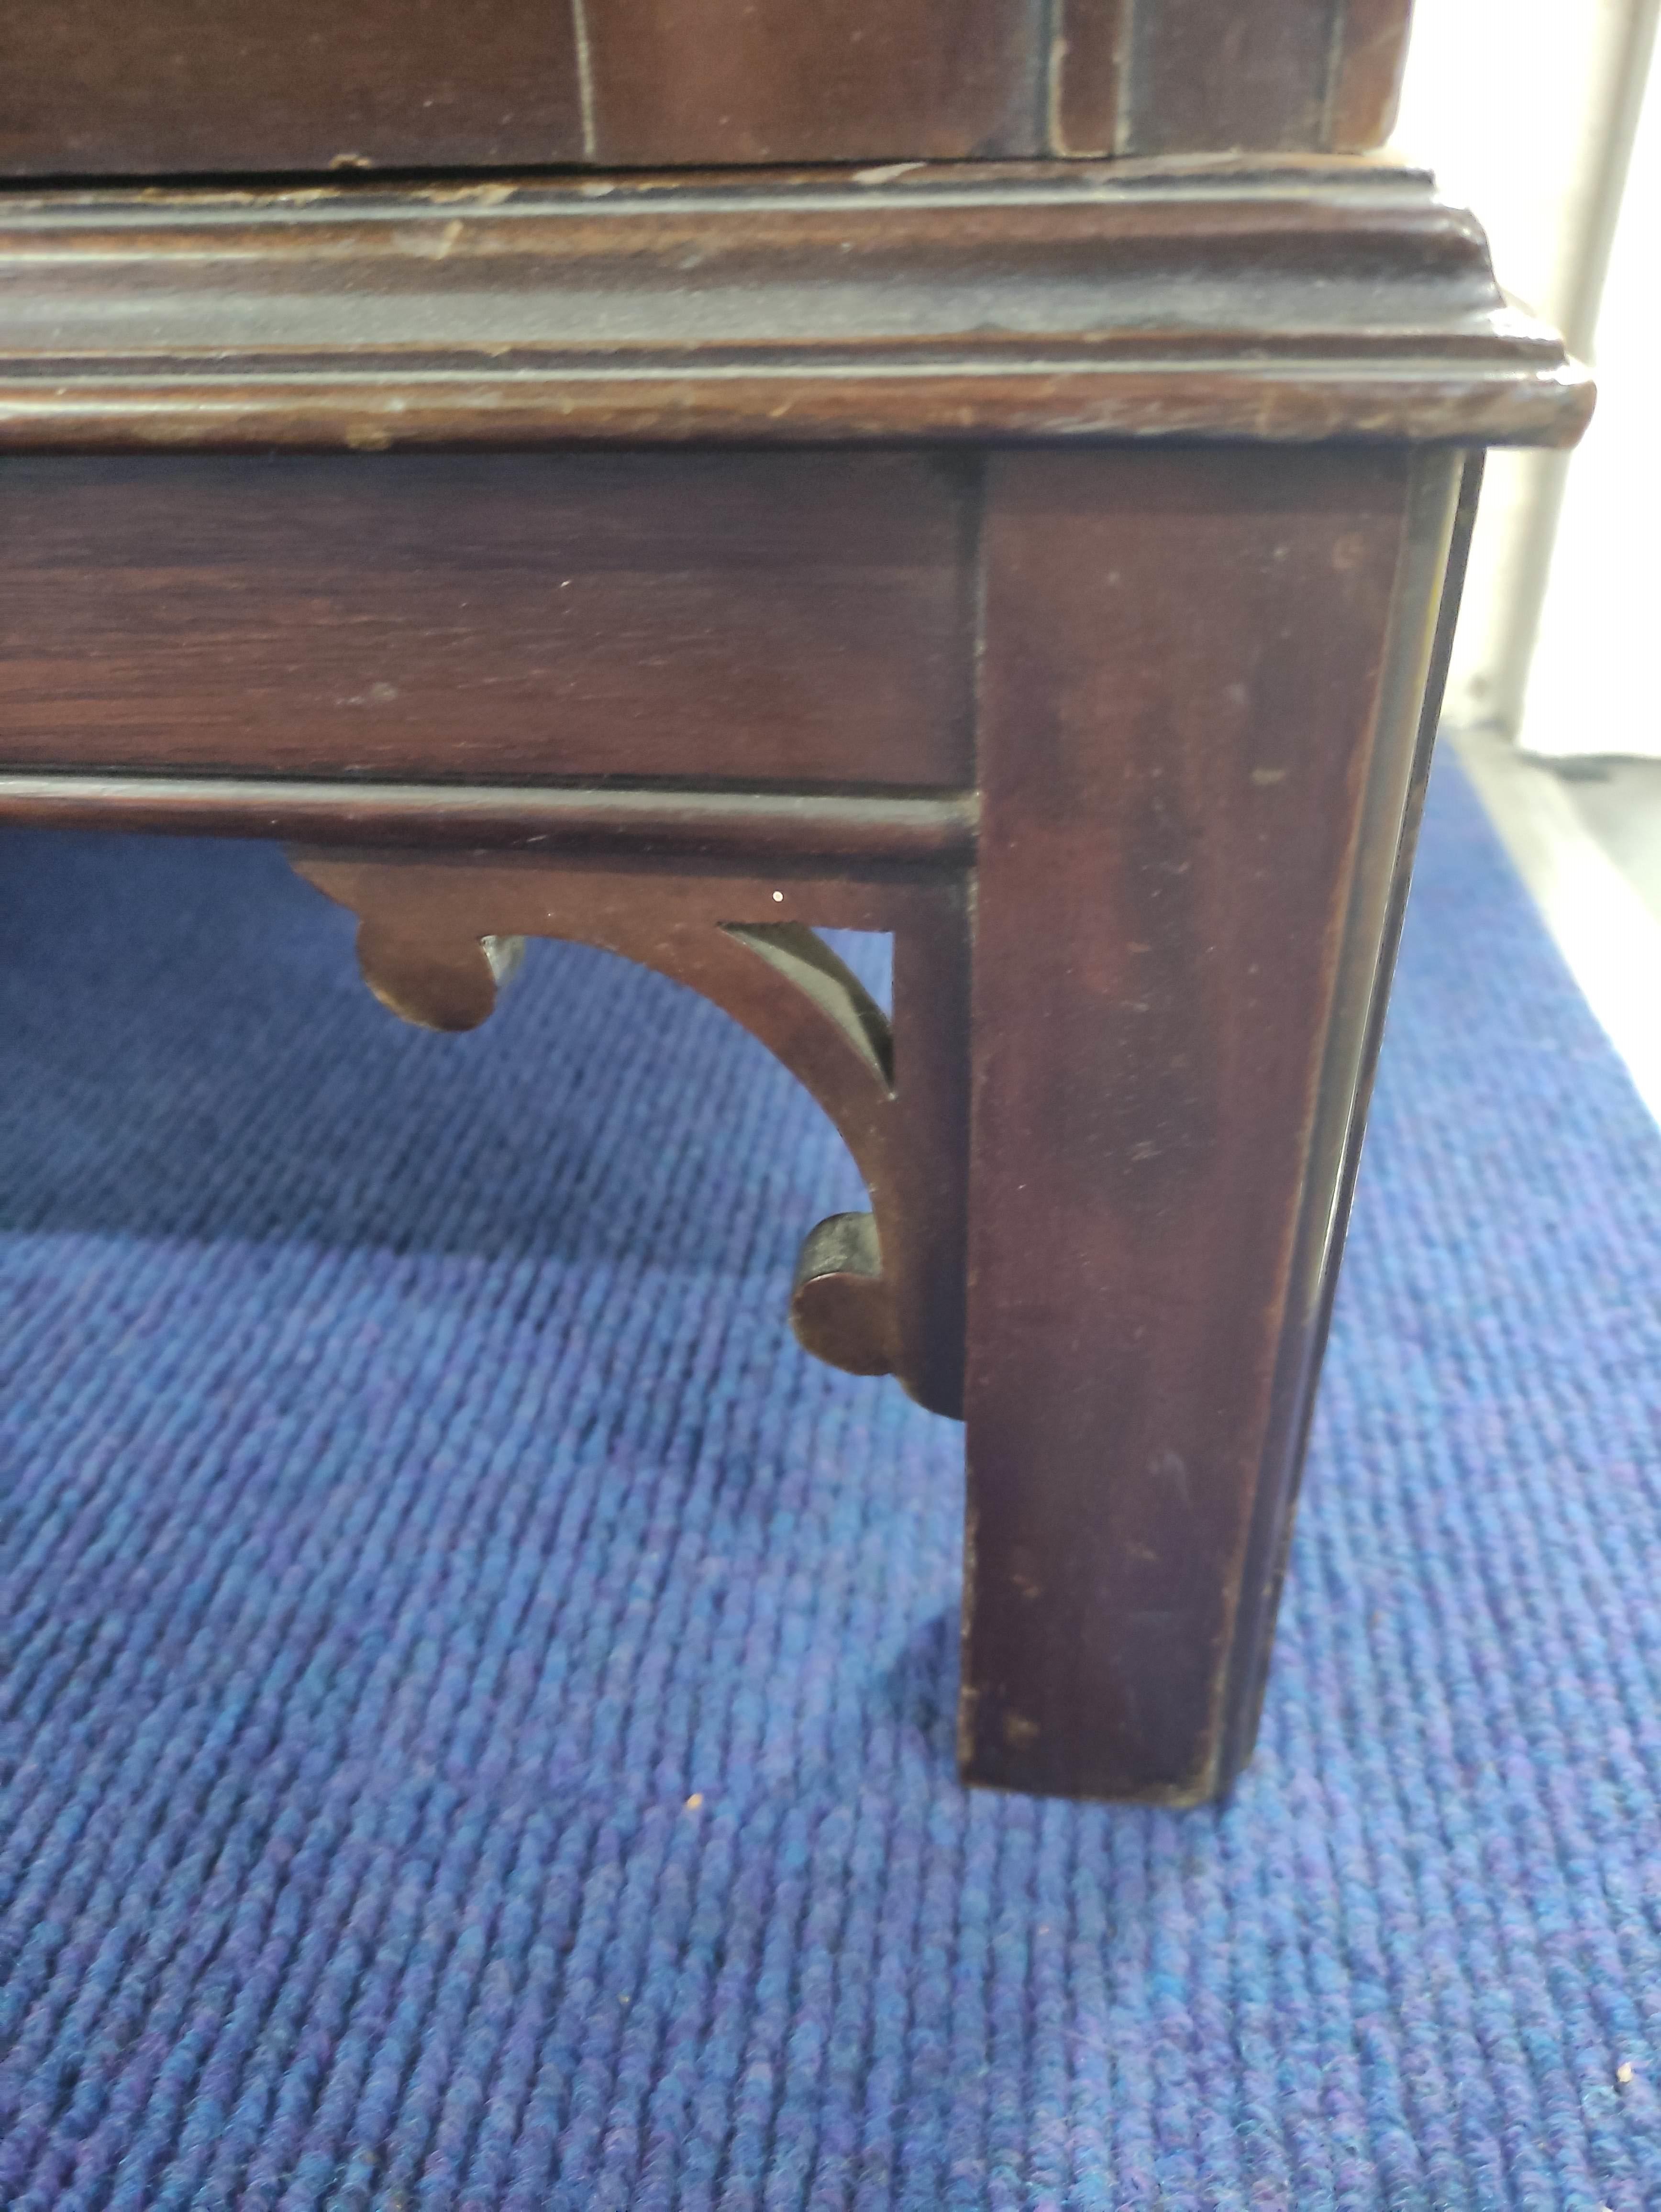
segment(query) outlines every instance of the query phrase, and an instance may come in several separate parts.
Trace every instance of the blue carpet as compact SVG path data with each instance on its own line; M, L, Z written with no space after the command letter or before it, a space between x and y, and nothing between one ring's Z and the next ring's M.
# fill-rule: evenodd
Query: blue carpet
M1444 774L1432 808L1259 1754L1230 1808L1187 1814L965 1796L950 1772L960 1437L882 1384L831 1376L794 1351L781 1319L797 1237L858 1190L813 1109L720 1014L587 951L541 946L496 1024L466 1040L402 1030L360 990L347 923L265 850L12 836L0 846L0 1291L4 1532L0 1559L0 2206L480 2212L1185 2208L1575 2208L1661 2205L1661 1624L1652 1592L1661 1522L1661 1146L1460 785Z

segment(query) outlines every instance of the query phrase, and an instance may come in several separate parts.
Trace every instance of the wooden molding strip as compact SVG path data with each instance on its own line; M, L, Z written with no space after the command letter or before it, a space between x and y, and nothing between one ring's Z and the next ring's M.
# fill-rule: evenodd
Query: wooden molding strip
M1475 442L1572 442L1590 409L1591 384L1554 335L1506 301L1473 219L1441 204L1421 173L1361 160L931 168L741 178L717 175L392 190L369 185L289 191L79 191L0 203L0 447L55 450L311 448L708 441L1065 440L1171 435L1307 441L1358 437Z
M299 840L327 844L593 851L619 854L900 864L963 863L974 858L979 800L970 793L922 796L600 787L502 787L485 785L388 783L36 773L0 774L0 823Z

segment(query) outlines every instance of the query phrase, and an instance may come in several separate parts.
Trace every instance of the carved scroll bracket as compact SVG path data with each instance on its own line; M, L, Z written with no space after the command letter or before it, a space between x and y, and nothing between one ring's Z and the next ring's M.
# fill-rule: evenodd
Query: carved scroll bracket
M302 877L359 917L358 956L366 982L381 1002L404 1018L434 1030L467 1030L487 1018L532 935L589 943L657 970L715 1002L749 1030L802 1082L838 1128L867 1183L872 1212L831 1217L806 1237L792 1292L792 1322L803 1346L831 1364L857 1373L893 1373L925 1407L956 1416L961 1411L967 1091L968 937L964 879L954 871L904 879L879 872L827 878L789 871L768 878L717 870L597 862L583 857L385 853L371 855L310 850L290 855ZM892 1022L815 930L819 927L890 931L895 941Z

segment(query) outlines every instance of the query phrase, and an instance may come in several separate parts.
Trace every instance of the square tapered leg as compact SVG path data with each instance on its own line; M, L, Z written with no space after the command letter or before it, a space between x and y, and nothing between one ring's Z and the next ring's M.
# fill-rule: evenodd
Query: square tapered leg
M989 480L981 776L983 805L975 952L967 1409L969 1495L961 1762L967 1778L1026 1790L1194 1802L1225 1787L1250 1750L1395 919L1437 664L1438 617L1463 537L1458 455L1335 447L1006 456Z

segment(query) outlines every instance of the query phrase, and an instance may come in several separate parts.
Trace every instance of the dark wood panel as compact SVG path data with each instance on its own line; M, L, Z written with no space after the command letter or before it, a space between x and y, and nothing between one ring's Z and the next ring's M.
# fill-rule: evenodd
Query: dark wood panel
M1041 151L1039 9L1025 0L585 0L598 161L606 164L742 163L1013 155Z
M16 459L0 465L0 763L484 779L618 775L924 786L968 781L975 466L918 457L799 453Z
M1301 450L1001 456L989 474L974 1051L968 1425L970 1540L964 1754L971 1778L1019 1787L1196 1799L1218 1786L1225 1713L1237 1686L1230 1644L1260 1484L1290 1487L1296 1438L1269 1464L1280 1347L1293 1328L1293 1257L1310 1190L1318 1100L1408 518L1409 460L1403 451Z
M637 165L1007 155L1040 151L1042 59L1031 0L272 0L253 9L216 0L11 0L0 15L0 173L36 176L312 171L345 167L446 167L577 162Z
M314 172L342 166L442 168L551 163L648 166L910 160L1372 146L1387 132L1406 35L1409 0L270 0L258 9L209 0L11 0L0 14L0 173L24 176Z
M1364 150L1384 145L1394 127L1407 52L1413 0L1347 0L1341 20L1341 34L1332 58L1325 133L1326 143L1337 150Z
M89 175L326 170L337 167L490 165L581 160L584 143L572 14L560 0L7 0L0 11L0 171L16 175Z
M1129 112L1116 149L1125 154L1156 155L1204 149L1249 150L1315 149L1326 145L1325 117L1336 15L1344 0L1138 0L1132 33Z

